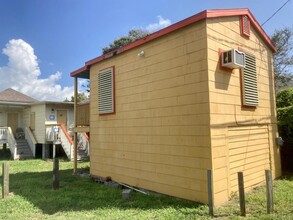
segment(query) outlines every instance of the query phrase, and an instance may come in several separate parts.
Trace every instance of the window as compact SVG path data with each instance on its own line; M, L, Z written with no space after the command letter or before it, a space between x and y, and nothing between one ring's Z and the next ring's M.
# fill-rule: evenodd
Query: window
M99 114L110 114L115 113L114 88L114 67L113 67L102 70L98 73L98 110Z
M250 21L248 16L246 15L244 16L242 16L241 19L241 34L247 37L250 37Z
M245 60L246 65L245 66L242 71L242 93L243 99L242 99L244 107L245 106L255 107L257 106L259 102L258 97L257 76L256 71L256 59L253 55L246 53Z

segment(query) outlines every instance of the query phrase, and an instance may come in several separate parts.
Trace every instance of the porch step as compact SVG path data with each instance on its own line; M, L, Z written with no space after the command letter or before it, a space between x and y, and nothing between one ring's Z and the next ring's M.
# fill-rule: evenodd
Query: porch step
M86 151L87 150L79 149L77 151L77 160L80 161L85 161L89 159L89 157Z
M29 159L33 158L33 153L32 153L30 148L26 139L18 139L16 140L17 150L17 156L20 160L23 159Z
M89 156L86 148L82 143L83 142L78 142L77 151L77 160L80 161L85 161L89 160Z

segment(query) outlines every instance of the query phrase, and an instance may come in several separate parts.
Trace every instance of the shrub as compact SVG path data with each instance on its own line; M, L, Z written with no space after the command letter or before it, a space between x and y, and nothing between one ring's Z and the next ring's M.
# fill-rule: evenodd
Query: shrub
M289 88L281 91L277 94L277 115L279 132L285 141L293 142L293 88Z
M283 90L278 93L276 99L277 108L281 108L286 107L293 106L293 88L289 88L284 90Z
M277 111L277 115L279 131L280 134L286 142L287 141L293 142L293 105L291 106L282 108L278 108Z

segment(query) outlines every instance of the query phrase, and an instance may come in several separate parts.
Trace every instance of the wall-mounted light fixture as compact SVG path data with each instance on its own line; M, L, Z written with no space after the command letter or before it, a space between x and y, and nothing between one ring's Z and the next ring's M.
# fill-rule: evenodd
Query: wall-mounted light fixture
M145 54L145 52L143 51L139 52L138 55L139 57L143 57Z

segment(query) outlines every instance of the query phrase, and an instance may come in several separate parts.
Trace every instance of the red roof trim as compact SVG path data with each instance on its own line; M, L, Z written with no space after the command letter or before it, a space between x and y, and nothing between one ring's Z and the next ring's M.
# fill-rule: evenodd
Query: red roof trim
M206 18L206 11L204 11L200 13L183 20L176 23L168 27L151 34L145 37L134 42L124 46L116 50L110 52L106 54L93 59L85 63L87 67L88 66L89 66L114 55L119 54L126 51L141 45L155 39L179 29L188 25L204 19Z
M274 53L275 51L276 53L277 49L273 43L270 38L265 32L252 14L249 9L230 9L226 10L224 9L222 10L207 10L207 18L223 17L232 16L236 16L247 15L249 18L252 24L260 34L260 35L270 48Z
M210 18L227 17L232 16L236 16L247 15L251 21L251 25L254 26L259 33L262 38L267 44L273 52L276 52L277 50L269 37L265 32L252 14L248 9L225 9L221 10L206 10L176 23L161 30L147 36L134 42L124 46L116 50L95 58L86 62L85 66L71 73L71 76L74 76L83 71L89 68L90 66L103 60L131 49L139 46L150 41L172 32L181 28L202 20Z

